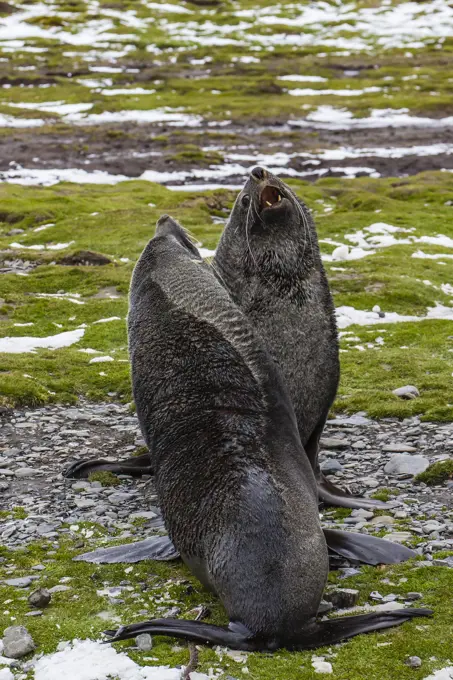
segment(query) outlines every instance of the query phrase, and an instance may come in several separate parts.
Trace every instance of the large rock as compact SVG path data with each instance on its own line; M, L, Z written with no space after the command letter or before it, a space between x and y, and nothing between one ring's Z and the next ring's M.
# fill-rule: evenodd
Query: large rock
M26 628L22 626L12 626L5 629L3 641L3 655L8 658L12 658L17 659L21 658L35 650L35 644L30 634Z
M39 609L45 607L50 603L51 599L51 594L46 588L42 588L37 590L30 594L28 598L28 602L30 606L35 607Z
M429 467L429 463L428 459L420 455L397 454L392 456L385 466L384 471L387 475L395 476L402 475L414 476L423 472Z

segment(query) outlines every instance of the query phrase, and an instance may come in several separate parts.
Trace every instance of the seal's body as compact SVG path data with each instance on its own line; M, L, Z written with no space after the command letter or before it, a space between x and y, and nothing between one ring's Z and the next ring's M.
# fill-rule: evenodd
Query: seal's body
M330 484L320 472L318 462L319 440L337 391L340 374L338 340L334 307L319 249L316 230L309 210L281 180L259 167L254 169L236 201L218 247L213 263L220 280L230 292L233 299L251 322L280 366L295 411L301 440L317 477L320 499L335 505L358 507L379 504L369 499L356 499Z
M195 251L182 230L169 219L160 223L157 234L141 256L132 279L128 324L134 398L142 431L154 459L156 489L170 538L193 573L220 596L232 620L240 621L254 632L283 641L316 614L328 573L328 554L318 515L315 479L300 442L294 415L278 369L256 337L251 326Z
M318 515L316 482L299 437L295 416L279 369L251 325L203 261L179 225L166 216L159 221L156 236L145 249L135 269L132 280L128 326L134 397L143 434L154 459L156 489L169 535L190 570L220 597L231 621L229 629L191 621L154 620L108 632L118 640L143 632L166 633L193 640L248 649L302 648L327 644L369 630L398 624L418 610L316 623L315 619L328 573L328 552Z

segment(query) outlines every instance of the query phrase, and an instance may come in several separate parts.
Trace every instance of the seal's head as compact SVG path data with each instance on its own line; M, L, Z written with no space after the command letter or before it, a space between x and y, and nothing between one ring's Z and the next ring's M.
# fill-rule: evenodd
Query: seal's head
M315 229L310 212L306 206L284 182L264 168L258 166L253 169L234 205L219 246L219 252L226 247L236 258L245 259L246 269L250 272L262 272L264 276L283 268L287 274L302 268L307 272L319 258L319 253Z

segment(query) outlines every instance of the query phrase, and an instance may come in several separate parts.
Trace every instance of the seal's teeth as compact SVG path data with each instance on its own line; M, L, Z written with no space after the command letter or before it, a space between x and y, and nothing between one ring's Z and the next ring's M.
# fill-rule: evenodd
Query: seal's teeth
M272 203L268 201L266 201L266 203L268 206L272 206Z
M278 198L278 202L282 201L281 200L281 196L279 193Z

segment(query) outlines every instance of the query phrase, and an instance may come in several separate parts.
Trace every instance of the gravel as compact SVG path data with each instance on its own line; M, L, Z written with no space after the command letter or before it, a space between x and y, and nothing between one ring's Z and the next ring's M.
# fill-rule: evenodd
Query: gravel
M135 479L122 474L119 487L104 487L98 482L63 479L61 472L75 460L97 457L116 459L129 457L136 448L144 444L135 415L124 405L109 403L96 404L81 402L76 408L55 405L37 409L5 410L0 414L0 489L4 509L24 508L0 519L0 543L14 549L40 538L47 539L50 551L57 548L60 537L69 535L88 551L97 537L81 523L91 522L106 528L105 547L114 538L140 540L163 527L151 476ZM342 416L329 422L321 441L320 461L325 474L336 484L354 493L369 496L381 489L390 489L389 506L384 515L363 509L353 510L347 518L337 519L335 509L323 509L323 525L365 533L380 533L383 527L389 540L403 542L416 538L421 541L417 547L427 564L433 564L435 551L453 549L453 497L447 485L432 487L414 483L413 476L430 464L450 457L453 435L453 423L425 423L415 417L400 421L390 418L376 422L359 413L352 416ZM19 580L10 575L16 587L31 588L40 570ZM70 589L71 585L59 584L54 592ZM446 557L441 563L450 568L453 561ZM37 474L24 475L23 470L31 470Z

